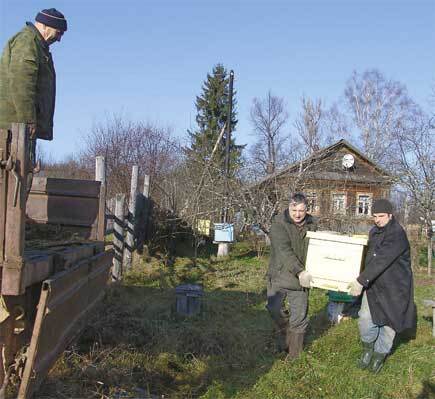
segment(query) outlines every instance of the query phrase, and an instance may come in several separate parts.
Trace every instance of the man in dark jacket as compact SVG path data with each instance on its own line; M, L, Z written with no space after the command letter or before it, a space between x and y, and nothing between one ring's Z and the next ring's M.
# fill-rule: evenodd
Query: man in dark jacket
M410 247L405 231L395 219L392 214L393 210L392 204L386 199L381 199L374 202L372 209L375 225L369 233L368 251L365 260L365 269L349 287L351 295L358 296L363 291L362 305L359 314L359 327L363 348L363 353L359 362L359 368L368 368L375 373L379 372L383 365L386 356L390 353L396 333L415 326L416 314L413 295L413 278L410 259Z
M288 208L283 213L276 215L272 223L270 234L271 246L271 252L269 268L267 275L267 308L278 329L282 343L281 348L287 352L291 358L297 357L302 350L305 332L308 325L308 288L310 287L311 277L304 269L307 250L307 242L305 238L307 230L316 230L316 225L313 218L307 212L307 198L299 193L292 196ZM284 302L287 297L289 310L285 311Z
M53 8L43 10L36 15L34 24L27 22L25 27L8 41L5 47L0 60L0 128L10 129L11 123L27 123L30 128L30 153L31 161L35 163L35 154L36 138L52 140L53 136L53 119L55 104L56 79L54 66L49 46L59 40L67 29L67 22L62 13Z

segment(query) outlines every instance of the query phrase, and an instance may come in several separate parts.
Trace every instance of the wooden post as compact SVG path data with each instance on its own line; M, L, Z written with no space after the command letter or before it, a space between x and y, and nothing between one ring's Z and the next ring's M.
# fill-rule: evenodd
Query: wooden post
M122 275L122 261L124 241L124 212L125 194L117 194L116 197L115 209L114 230L114 237L113 241L114 249L114 253L112 273L112 281L117 281L121 279Z
M113 197L108 200L107 199L107 204L106 208L108 211L108 216L106 213L106 234L112 234L114 230L114 222L115 202L115 197Z
M138 253L142 255L143 254L144 244L146 237L149 202L150 180L149 175L145 175L143 189L142 193L137 193L137 220L135 233L136 237L136 248Z
M132 265L132 254L134 250L134 236L136 217L136 198L138 182L138 166L134 165L132 169L131 182L129 203L128 212L127 225L126 240L126 244L124 248L124 257L123 262L124 266L124 270L130 270Z
M7 206L6 213L4 253L5 259L2 272L2 295L16 295L23 294L25 290L22 279L22 273L24 265L23 257L24 249L25 225L25 216L27 196L27 185L32 183L28 179L29 173L33 173L33 165L31 165L29 153L29 138L30 134L27 125L14 123L12 126L12 138L10 156L9 161L6 165L7 175Z
M217 257L224 257L228 256L229 252L229 243L221 242L218 243L218 248Z
M423 303L424 305L432 308L432 315L433 313L432 322L432 334L434 338L435 336L435 300L425 299L424 298Z
M7 199L7 181L8 173L5 167L9 158L9 153L8 149L9 145L9 131L6 129L0 129L0 159L1 163L0 174L0 259L2 263L4 260L4 252L5 230L6 219Z
M144 197L148 199L149 198L150 184L150 177L149 175L145 175L144 177L144 181L143 192Z
M143 235L142 239L145 243L148 233L149 225L149 219L151 212L150 188L150 176L145 174L144 179L143 194L144 198L143 221Z
M104 156L96 156L96 163L95 180L101 182L100 188L99 205L98 221L97 226L96 237L98 241L104 241L105 236L106 224L106 220L105 216L106 210L106 175L105 160Z

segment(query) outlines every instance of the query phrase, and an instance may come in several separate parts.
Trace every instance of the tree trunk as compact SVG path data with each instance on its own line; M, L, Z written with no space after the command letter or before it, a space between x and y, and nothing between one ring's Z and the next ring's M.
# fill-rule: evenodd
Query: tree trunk
M428 258L427 263L427 273L430 277L431 273L432 265L432 241L431 237L428 237L427 246L427 254Z

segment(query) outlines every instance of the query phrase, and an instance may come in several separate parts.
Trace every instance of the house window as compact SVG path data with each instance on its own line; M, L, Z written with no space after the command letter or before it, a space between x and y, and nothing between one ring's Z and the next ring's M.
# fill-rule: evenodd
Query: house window
M345 214L346 212L346 197L345 193L333 193L332 196L332 210L334 214Z
M358 194L357 197L357 207L356 211L358 216L369 216L371 213L372 194Z
M309 214L314 214L318 213L319 209L318 201L316 192L308 192L306 195L307 200L308 204L307 210Z

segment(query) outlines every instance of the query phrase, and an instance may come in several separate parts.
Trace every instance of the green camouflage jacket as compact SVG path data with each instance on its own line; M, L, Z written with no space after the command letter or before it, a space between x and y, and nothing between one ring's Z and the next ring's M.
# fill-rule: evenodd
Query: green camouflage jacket
M270 261L267 276L276 287L284 288L294 290L302 290L297 274L305 269L305 263L308 246L308 240L305 233L309 230L316 230L317 226L315 220L311 215L307 214L304 226L300 228L290 219L288 208L282 213L276 215L273 220L270 233L271 249Z
M53 120L55 101L56 82L54 65L48 46L39 32L32 23L28 22L24 28L9 40L4 49L0 62L0 128L9 129L12 122L36 123L36 137L47 140L53 140Z

